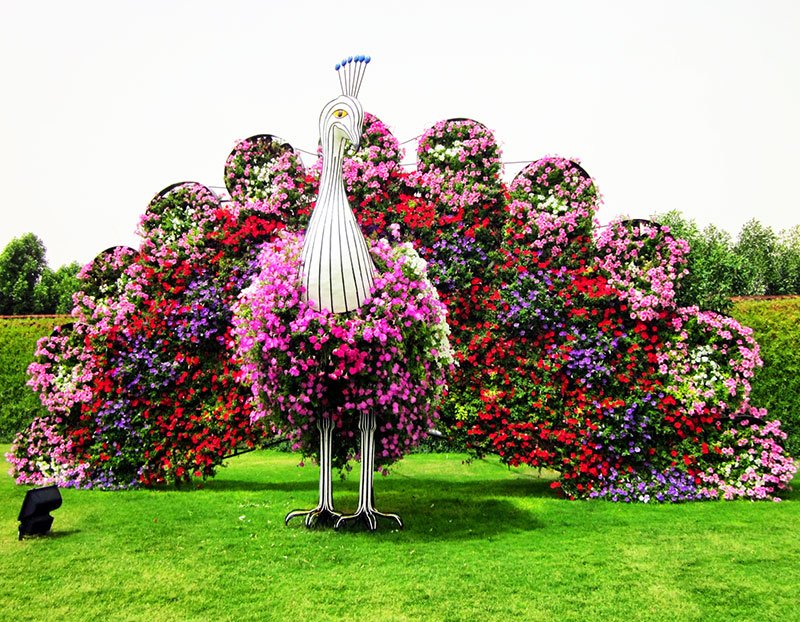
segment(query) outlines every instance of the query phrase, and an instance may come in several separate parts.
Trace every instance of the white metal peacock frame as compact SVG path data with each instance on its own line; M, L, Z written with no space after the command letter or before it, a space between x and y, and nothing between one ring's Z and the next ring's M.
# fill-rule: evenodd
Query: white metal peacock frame
M349 141L357 150L361 138L364 116L363 108L357 97L370 56L348 57L336 66L342 94L324 106L319 122L323 159L318 198L306 231L302 253L301 274L306 299L334 313L345 313L356 310L369 298L374 282L375 267L366 241L348 201L342 171L342 162ZM294 510L285 517L286 524L293 518L304 516L307 528L319 524L333 524L336 529L350 522L363 521L370 530L376 530L378 517L393 519L402 527L402 521L398 515L375 511L373 490L376 417L373 411L361 413L359 422L361 458L358 508L354 514L344 516L334 510L332 495L332 449L333 423L329 417L320 417L317 422L320 438L320 457L319 503L313 510Z

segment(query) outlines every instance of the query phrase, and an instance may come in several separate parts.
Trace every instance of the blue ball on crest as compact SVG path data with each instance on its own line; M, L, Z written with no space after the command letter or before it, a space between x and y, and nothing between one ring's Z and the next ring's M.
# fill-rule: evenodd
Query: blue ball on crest
M369 64L371 60L371 56L362 55L350 56L341 60L340 62L335 65L336 72L343 68L352 63L362 63Z
M352 97L357 97L363 78L366 66L371 61L371 57L361 54L347 57L335 65L339 78L342 94Z

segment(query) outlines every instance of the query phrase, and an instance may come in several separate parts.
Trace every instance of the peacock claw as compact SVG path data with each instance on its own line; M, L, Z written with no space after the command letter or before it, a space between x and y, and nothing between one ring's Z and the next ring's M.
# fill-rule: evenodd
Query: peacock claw
M403 523L398 515L391 513L385 513L372 509L363 509L353 514L340 516L334 525L334 529L338 530L341 527L347 524L352 524L362 522L371 531L377 530L377 519L382 518L396 521L400 529L403 528Z
M327 508L318 506L310 510L295 510L287 514L285 518L285 524L288 525L289 521L297 517L305 517L304 523L307 528L313 528L318 526L323 527L334 525L342 518L342 514L331 510Z

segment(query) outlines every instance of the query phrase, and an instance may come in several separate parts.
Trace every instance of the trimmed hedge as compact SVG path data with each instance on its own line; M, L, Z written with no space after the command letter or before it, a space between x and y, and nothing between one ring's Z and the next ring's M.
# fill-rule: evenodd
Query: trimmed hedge
M36 395L26 386L28 365L33 361L38 339L50 334L55 326L70 321L69 316L21 316L0 318L0 442L10 442L15 434L25 428L36 415L45 412Z
M756 372L751 399L754 405L767 408L772 417L780 419L787 434L787 451L794 457L800 457L800 342L800 297L738 300L730 314L744 325L752 327L764 361L764 367ZM49 334L55 326L70 320L68 316L26 317L0 318L0 442L10 442L15 433L23 429L37 412L43 412L38 399L26 385L27 378L26 369L33 359L37 340Z
M767 299L744 299L735 302L731 315L744 325L753 328L755 338L760 347L764 366L757 371L752 386L751 401L755 406L767 408L771 419L781 419L783 430L787 433L786 450L793 457L800 458L800 297Z

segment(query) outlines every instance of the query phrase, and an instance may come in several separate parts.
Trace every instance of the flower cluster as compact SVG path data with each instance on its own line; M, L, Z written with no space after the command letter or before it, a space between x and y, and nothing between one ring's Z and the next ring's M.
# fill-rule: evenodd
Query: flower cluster
M608 274L610 282L630 304L633 317L649 320L656 319L661 311L675 309L676 287L679 279L687 273L686 267L689 248L687 241L671 236L669 227L646 221L614 221L597 236L597 260L599 267Z
M442 410L442 427L466 442L465 429L456 427L456 423L477 417L483 412L480 396L494 395L483 390L490 361L482 356L485 345L497 331L494 314L499 298L500 283L494 269L501 244L502 225L505 221L505 189L500 179L502 168L499 148L492 134L484 125L470 119L453 119L437 123L421 135L417 150L418 166L409 176L409 184L423 205L434 206L433 217L424 220L425 226L410 231L419 252L428 261L431 278L447 307L457 368L450 380L448 395Z
M302 161L289 144L272 135L257 135L238 142L228 157L225 166L225 182L227 190L234 201L232 209L243 209L275 215L293 229L304 225L309 212L308 205L312 193L313 177L307 174Z
M217 196L209 189L199 184L189 183L180 183L166 188L154 197L140 220L137 232L143 239L141 251L151 255L160 262L169 262L172 256L178 256L194 263L203 263L210 249L206 237L216 228L216 214L220 206Z
M515 177L509 188L508 218L504 232L506 241L515 247L535 252L540 260L558 261L564 266L587 255L586 245L592 234L594 218L600 199L592 179L577 162L559 157L546 157L529 164Z
M679 308L670 318L669 324L674 331L670 339L658 353L659 370L666 379L665 389L679 401L686 416L705 416L718 417L728 413L737 413L743 403L748 400L751 388L750 382L757 368L762 365L758 345L752 337L752 330L742 326L734 319L709 311L700 311L697 307Z
M676 310L674 288L684 272L686 244L647 222L612 226L594 242L593 229L599 195L589 175L576 162L551 156L527 166L509 187L501 245L475 244L490 237L456 238L465 227L439 228L433 244L421 251L432 256L432 272L442 274L436 281L448 306L460 366L450 386L444 417L455 437L463 439L476 454L497 453L509 465L551 466L562 472L557 487L572 497L598 497L621 501L678 501L714 498L727 494L703 480L723 454L718 442L749 393L749 378L758 362L757 348L747 333L730 318L713 318L694 309ZM786 487L793 472L776 436L760 473L777 465L769 496ZM445 148L433 147L430 168L454 155ZM443 189L455 173L447 168L433 171ZM756 485L741 484L734 495L753 497ZM458 144L458 138L448 137L445 122L438 137L444 145ZM688 398L705 394L709 407ZM448 202L435 205L448 215ZM435 197L437 192L423 191L422 196Z
M437 123L421 135L417 150L418 167L410 177L410 183L425 200L436 204L439 217L436 230L440 235L451 236L455 234L477 239L483 244L496 247L500 230L504 219L502 201L505 190L500 180L502 169L499 148L492 133L480 123L467 119L453 119Z
M7 457L20 484L37 484L43 481L55 482L61 485L79 485L86 480L87 465L80 462L76 453L76 448L63 423L69 419L74 410L92 397L89 382L93 375L92 358L71 339L73 324L54 328L53 335L39 340L36 353L37 359L31 366L29 371L31 378L29 384L42 398L42 402L53 416L46 418L36 418L26 432L17 435L13 445L20 450L9 453Z
M765 409L758 409L748 404L742 410L741 415L734 418L734 424L723 431L718 440L718 460L701 473L700 477L707 488L725 499L744 498L781 500L777 495L793 477L797 469L790 457L782 449L787 434L781 430L779 420L768 421Z
M333 314L304 300L300 276L301 235L287 234L263 249L260 259L261 271L241 296L235 309L234 334L242 363L241 380L251 388L256 400L252 415L253 421L264 420L294 441L304 455L315 455L320 444L316 423L321 417L334 420L339 441L334 443L333 464L343 468L352 457L359 412L374 411L378 418L376 464L385 468L426 437L437 416L436 410L444 385L444 375L452 362L444 307L426 276L426 265L408 243L392 247L385 239L372 243L371 251L377 268L375 283L367 303L351 314Z
M143 239L139 252L124 248L106 250L80 272L84 290L75 294L74 324L40 343L37 361L30 367L30 383L48 410L48 416L38 420L15 440L11 456L12 469L20 482L51 483L68 486L114 488L173 482L211 476L224 457L242 447L253 446L263 434L251 425L246 393L233 379L236 366L226 345L230 340L231 305L254 271L259 242L268 241L285 225L277 216L240 208L238 204L226 210L210 190L195 183L172 185L152 200L138 227Z
M620 473L613 469L608 476L601 475L598 479L598 485L587 495L591 498L599 498L617 502L629 502L655 503L704 500L716 498L716 492L705 488L698 489L694 477L682 470L674 467L661 472L655 469L649 471Z

